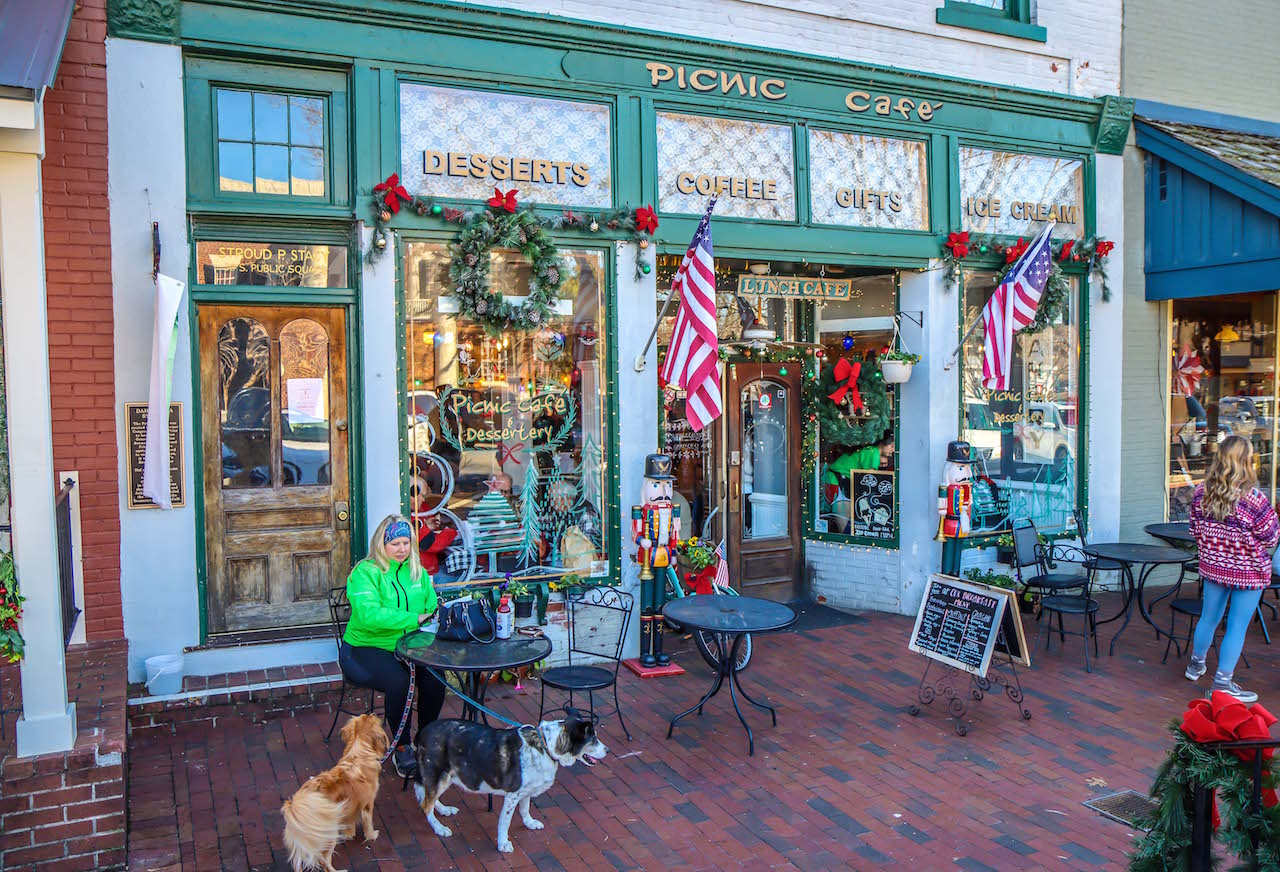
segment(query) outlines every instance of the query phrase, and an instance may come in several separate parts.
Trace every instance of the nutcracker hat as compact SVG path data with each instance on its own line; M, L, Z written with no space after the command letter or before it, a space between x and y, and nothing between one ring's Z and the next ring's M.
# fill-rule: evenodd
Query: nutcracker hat
M970 450L970 445L967 441L958 440L949 442L947 452L946 461L950 463L971 463Z
M646 456L644 478L653 480L664 481L675 480L672 471L672 460L667 454L656 453Z

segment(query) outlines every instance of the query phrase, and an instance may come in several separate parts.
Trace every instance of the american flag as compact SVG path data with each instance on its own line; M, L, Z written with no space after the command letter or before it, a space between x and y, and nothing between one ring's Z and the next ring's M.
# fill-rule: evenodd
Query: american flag
M1015 334L1034 320L1039 301L1045 289L1052 266L1050 242L1051 223L1035 239L1022 255L1003 281L995 290L982 312L984 329L983 370L983 384L987 389L1000 390L1007 389Z
M716 202L713 196L697 228L692 241L672 282L672 290L681 297L670 345L659 374L661 383L674 385L686 391L686 415L692 429L697 433L722 413L715 301L715 276L710 219Z
M727 562L725 558L725 541L722 539L715 550L715 555L717 558L717 564L714 582L717 586L729 587L729 579Z

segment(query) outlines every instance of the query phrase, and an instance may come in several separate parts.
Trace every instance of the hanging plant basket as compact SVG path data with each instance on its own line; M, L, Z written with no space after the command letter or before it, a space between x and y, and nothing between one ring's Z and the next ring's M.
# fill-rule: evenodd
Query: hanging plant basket
M900 314L895 314L893 335L889 346L881 355L879 361L883 379L886 384L899 384L907 382L911 375L914 365L920 361L920 355L909 352L902 341L900 331Z
M890 384L899 384L907 382L911 375L914 366L913 362L902 360L885 358L881 360L881 369L885 383Z

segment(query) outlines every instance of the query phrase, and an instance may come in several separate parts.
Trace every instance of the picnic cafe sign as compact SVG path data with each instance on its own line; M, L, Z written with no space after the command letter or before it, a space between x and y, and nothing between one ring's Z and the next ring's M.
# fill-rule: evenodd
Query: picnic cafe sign
M452 388L446 388L440 396L441 430L446 441L459 451L480 448L492 448L499 445L516 446L512 451L525 448L532 450L556 451L571 434L577 419L576 402L570 392L545 384L538 392L515 397L502 395L477 396Z

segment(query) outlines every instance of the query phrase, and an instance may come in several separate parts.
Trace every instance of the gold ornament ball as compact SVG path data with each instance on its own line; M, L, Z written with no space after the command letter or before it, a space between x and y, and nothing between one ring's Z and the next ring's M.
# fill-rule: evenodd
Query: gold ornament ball
M648 240L642 239L639 243L639 249L643 250L647 249L649 244Z
M385 249L387 245L387 241L385 237L380 236L375 239L375 246L380 249Z
M599 226L598 221L592 220L589 226L589 230L593 233L599 231Z
M390 212L386 210L382 210L379 215L380 221L386 223L390 221L392 216Z

